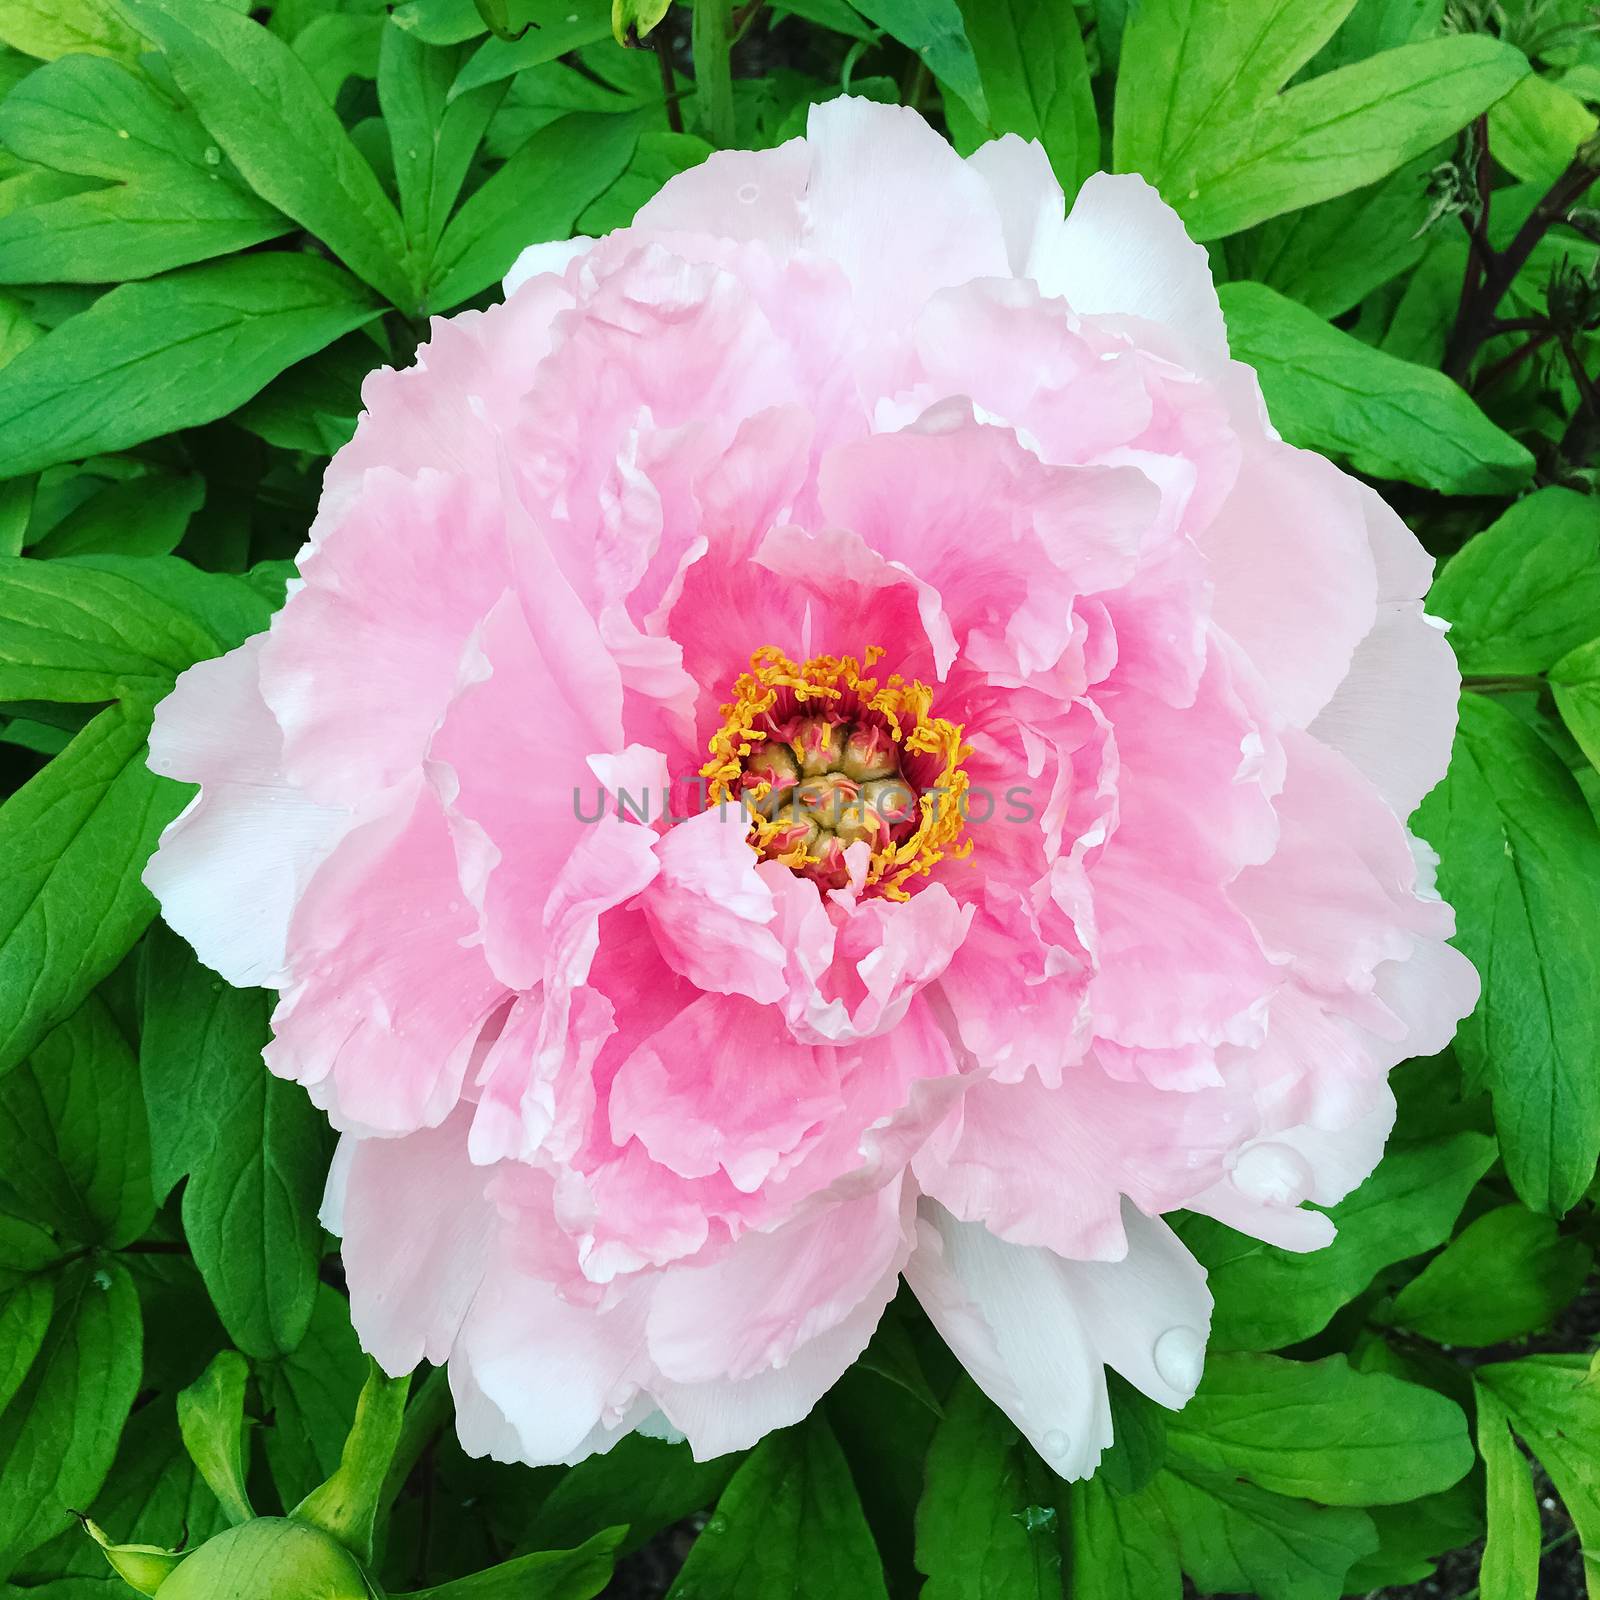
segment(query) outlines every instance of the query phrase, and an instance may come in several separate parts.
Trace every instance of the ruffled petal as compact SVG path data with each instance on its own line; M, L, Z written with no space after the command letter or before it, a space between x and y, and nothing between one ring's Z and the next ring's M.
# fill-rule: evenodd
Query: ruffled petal
M166 829L141 878L161 903L164 919L192 944L202 960L236 986L279 986L286 979L289 926L309 878L356 822L348 806L318 804L288 780L283 768L281 731L261 697L257 675L263 639L259 636L229 654L187 669L156 711L149 743L149 764L158 774L201 785L201 792Z
M746 838L747 827L741 812L715 808L668 829L656 847L662 870L639 901L667 962L702 990L769 1003L784 997L786 952L770 927L777 913L772 892L757 869L758 861Z
M274 1073L300 1081L340 1129L396 1134L438 1124L454 1106L484 1023L509 996L473 941L476 920L465 901L444 816L431 790L418 784L412 804L354 830L311 880L290 925L291 974L272 1017L274 1036L264 1055Z

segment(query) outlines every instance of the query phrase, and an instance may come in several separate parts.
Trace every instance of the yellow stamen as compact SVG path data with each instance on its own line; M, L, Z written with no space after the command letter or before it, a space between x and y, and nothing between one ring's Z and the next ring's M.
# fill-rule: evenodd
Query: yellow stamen
M925 684L894 673L881 681L867 672L885 654L880 646L868 647L863 658L820 656L799 664L769 645L752 654L751 668L734 683L732 700L721 708L722 724L709 742L709 758L700 772L708 781L708 805L748 801L753 810L750 842L759 854L797 870L820 865L822 858L808 853L804 843L784 844L796 831L795 819L761 815L761 804L772 792L772 783L747 771L746 761L787 721L792 729L796 710L816 703L820 711L852 696L854 706L881 720L900 752L934 758L933 780L916 786L917 825L907 837L881 845L871 856L864 883L890 898L909 899L906 882L928 874L943 858L962 859L971 853L972 840L964 837L964 800L970 783L960 763L972 752L962 742L963 727L931 715L933 693ZM785 740L802 771L806 757L800 732ZM814 766L816 728L804 730L812 739ZM847 705L840 720L853 720Z

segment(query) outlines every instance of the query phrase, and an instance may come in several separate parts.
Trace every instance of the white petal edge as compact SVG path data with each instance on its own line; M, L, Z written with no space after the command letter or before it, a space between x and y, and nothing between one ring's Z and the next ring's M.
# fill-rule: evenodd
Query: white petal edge
M1214 374L1229 360L1226 330L1205 249L1189 238L1179 217L1143 178L1100 173L1087 179L1063 225L1038 235L1027 272L1046 294L1064 297L1078 314L1130 315L1161 324L1189 346L1196 357L1198 370Z

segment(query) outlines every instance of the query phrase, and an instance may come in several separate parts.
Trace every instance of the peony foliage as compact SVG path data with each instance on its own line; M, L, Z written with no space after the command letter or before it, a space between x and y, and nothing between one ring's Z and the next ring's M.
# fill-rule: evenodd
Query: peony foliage
M1342 1594L1576 1598L1600 1571L1600 1223L1600 34L1579 3L1389 5L1380 0L271 0L0 0L0 1600L837 1596L849 1600L1331 1600Z

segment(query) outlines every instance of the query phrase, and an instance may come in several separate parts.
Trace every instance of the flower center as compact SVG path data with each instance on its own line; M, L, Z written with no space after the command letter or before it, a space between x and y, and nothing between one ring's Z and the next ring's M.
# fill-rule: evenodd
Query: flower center
M708 781L708 804L741 803L751 821L750 842L761 857L779 862L829 888L843 888L851 879L846 852L857 843L868 847L864 885L892 898L908 899L907 881L928 874L944 856L965 857L973 841L962 838L967 778L960 764L970 750L961 743L962 727L932 715L929 687L894 674L882 679L866 675L884 652L871 646L863 658L819 656L798 665L775 647L762 647L736 682L701 772Z

